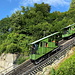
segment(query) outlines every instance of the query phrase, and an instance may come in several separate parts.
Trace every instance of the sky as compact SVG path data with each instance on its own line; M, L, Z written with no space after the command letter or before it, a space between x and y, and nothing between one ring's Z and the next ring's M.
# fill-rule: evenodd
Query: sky
M43 3L41 2L48 3L51 7L51 12L56 11L58 11L63 12L68 11L68 10L70 6L71 0L0 0L0 20L8 16L11 16L11 14L18 10L21 10L21 6L25 6L26 8L26 6L33 7L34 5L34 3L39 3L37 4Z

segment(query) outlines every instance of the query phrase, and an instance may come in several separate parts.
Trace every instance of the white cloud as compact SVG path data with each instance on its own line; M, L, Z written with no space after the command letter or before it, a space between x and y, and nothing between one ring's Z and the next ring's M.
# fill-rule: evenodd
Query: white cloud
M37 4L43 3L41 2L48 3L50 5L59 9L60 5L61 6L69 7L70 2L72 1L70 0L20 0L19 5L18 7L13 9L11 12L11 13L15 13L14 12L21 9L20 6L34 6L34 3L39 3ZM8 0L11 1L13 0ZM16 1L17 1L18 0L16 0Z
M50 5L54 6L55 7L59 5L62 6L66 5L67 7L70 3L70 0L21 0L20 3L21 5L28 6L33 6L35 2L36 3L43 3L41 2L48 3Z
M14 13L18 10L20 10L20 8L14 8L11 12L12 15Z

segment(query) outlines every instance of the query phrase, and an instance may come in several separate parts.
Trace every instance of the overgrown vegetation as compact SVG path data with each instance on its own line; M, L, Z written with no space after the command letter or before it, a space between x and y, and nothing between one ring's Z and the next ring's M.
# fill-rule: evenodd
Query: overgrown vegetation
M17 11L14 13L9 17L3 18L5 19L0 20L0 29L1 27L0 32L0 54L4 52L7 53L24 53L26 56L29 55L29 51L28 46L29 43L34 41L45 36L60 30L62 28L73 23L75 23L75 9L73 9L75 5L74 3L75 1L73 0L71 5L70 8L71 6L70 10L66 11L68 12L62 12L64 13L57 11L56 11L52 13L50 13L51 7L50 5L42 3L40 4L35 3L34 6L35 7L27 7L21 6L22 9Z
M67 59L62 63L60 65L58 69L57 70L53 69L52 70L51 74L49 75L75 75L75 50L74 53L71 57Z

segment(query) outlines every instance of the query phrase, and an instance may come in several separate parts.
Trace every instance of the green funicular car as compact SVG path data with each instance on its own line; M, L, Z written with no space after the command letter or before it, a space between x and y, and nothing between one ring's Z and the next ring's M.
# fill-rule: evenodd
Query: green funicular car
M60 35L62 35L58 32L55 33L50 35L49 35L43 38L29 44L30 45L30 49L31 53L30 54L30 59L35 61L36 60L40 59L39 58L43 56L57 47L58 47L58 42L61 38Z
M74 33L75 35L75 23L66 27L61 30L62 34L62 38L67 38L65 37L69 38L68 37L73 35Z

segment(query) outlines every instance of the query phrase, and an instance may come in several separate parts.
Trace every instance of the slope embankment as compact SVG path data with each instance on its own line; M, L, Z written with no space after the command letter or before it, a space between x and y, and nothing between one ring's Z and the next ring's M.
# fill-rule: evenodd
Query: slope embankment
M13 65L15 64L13 64L15 60L16 60L17 56L16 54L9 54L11 53L5 54L3 53L0 57L0 72L1 72L5 70L7 71L6 69L10 67L12 68L8 69L8 71L12 69L15 67Z

